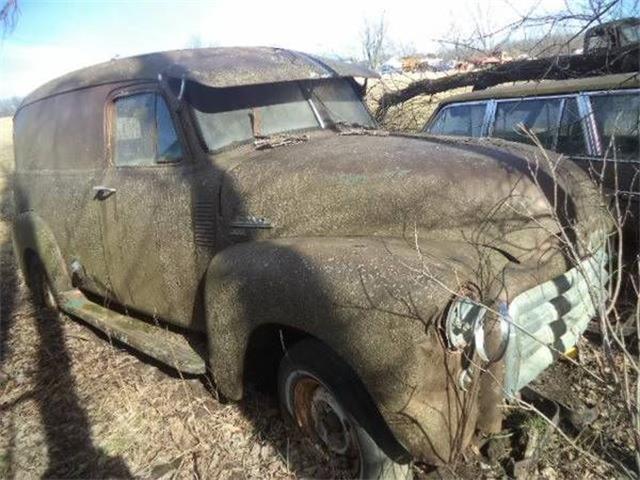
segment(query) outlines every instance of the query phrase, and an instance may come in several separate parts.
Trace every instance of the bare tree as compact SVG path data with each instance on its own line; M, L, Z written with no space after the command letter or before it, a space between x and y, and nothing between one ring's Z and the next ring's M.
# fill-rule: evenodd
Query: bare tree
M363 28L361 34L361 39L362 53L370 68L377 70L388 57L388 42L387 35L388 25L385 19L384 11L378 18L373 21L369 19L364 20Z
M439 40L444 44L452 46L458 51L481 53L500 48L515 38L522 38L527 31L538 31L536 42L530 37L527 42L530 50L546 57L531 61L518 61L480 70L434 79L422 79L413 81L400 89L385 92L378 100L377 119L382 120L390 108L422 95L432 95L449 90L462 87L484 88L502 83L515 81L538 80L547 78L558 79L623 72L638 71L638 59L640 55L637 45L615 52L606 51L593 55L569 55L569 48L589 28L609 20L638 13L638 0L585 0L576 2L567 2L563 10L552 15L536 15L531 11L524 12L519 20L497 28L481 9L475 12L476 18L471 36L465 37L459 34L453 34L451 39Z
M186 48L195 48L193 49L202 48L207 48L216 46L216 43L214 42L205 41L200 34L192 34L186 43Z
M18 5L18 0L5 0L0 8L0 24L3 32L3 36L11 32L15 27L20 11Z
M22 100L20 97L8 97L0 99L0 117L10 116L14 115L16 111Z

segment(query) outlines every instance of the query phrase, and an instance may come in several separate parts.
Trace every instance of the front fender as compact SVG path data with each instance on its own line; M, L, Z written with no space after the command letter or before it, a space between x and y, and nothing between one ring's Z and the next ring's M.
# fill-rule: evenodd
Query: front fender
M55 294L72 288L71 279L66 268L64 260L54 235L52 231L45 221L32 211L27 211L16 215L13 224L13 245L16 258L25 277L28 271L25 254L26 250L31 250L38 255L48 275Z
M217 385L228 398L239 399L243 394L243 370L247 344L252 331L260 325L277 324L302 330L324 342L355 370L395 435L411 453L435 462L448 460L455 447L451 436L461 435L458 420L464 400L455 386L461 359L447 350L436 326L443 309L452 297L452 291L444 286L465 283L471 271L464 262L441 255L430 255L436 248L419 253L402 240L367 238L296 238L240 244L223 251L213 259L207 273L205 296L211 368ZM441 251L453 251L449 246Z

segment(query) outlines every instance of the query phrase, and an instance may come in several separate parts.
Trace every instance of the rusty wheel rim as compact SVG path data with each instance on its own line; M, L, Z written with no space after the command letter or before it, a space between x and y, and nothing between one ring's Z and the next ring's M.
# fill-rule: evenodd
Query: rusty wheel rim
M297 424L308 436L316 441L328 452L341 457L347 461L348 470L355 475L361 470L361 456L360 447L352 421L330 391L320 381L308 374L304 374L293 384L291 404L293 416Z

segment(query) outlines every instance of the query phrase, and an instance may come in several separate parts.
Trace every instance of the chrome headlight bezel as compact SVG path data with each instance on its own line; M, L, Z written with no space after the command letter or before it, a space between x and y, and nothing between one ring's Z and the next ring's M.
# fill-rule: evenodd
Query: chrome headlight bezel
M457 297L450 305L446 316L444 328L446 338L449 347L454 350L462 350L472 343L474 338L474 325L483 319L486 314L486 308L470 297Z
M450 305L445 320L444 331L448 346L455 351L463 350L471 345L475 346L475 351L482 360L489 363L495 362L501 359L506 351L511 331L511 321L509 315L508 306L504 301L497 304L500 340L495 352L489 353L486 345L485 326L486 320L494 313L475 299L470 297L457 297Z

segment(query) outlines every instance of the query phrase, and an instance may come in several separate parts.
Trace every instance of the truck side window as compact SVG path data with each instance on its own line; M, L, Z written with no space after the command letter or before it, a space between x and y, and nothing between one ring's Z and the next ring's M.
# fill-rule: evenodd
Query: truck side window
M429 133L440 135L464 136L477 137L481 136L485 112L486 103L468 104L454 105L445 107L440 111L428 130Z
M175 162L182 157L182 151L169 111L163 98L155 93L140 93L116 99L115 103L114 162L116 166L136 166L153 165L159 163Z
M545 99L502 101L497 104L494 126L492 136L522 143L533 143L527 134L522 131L520 127L523 126L538 138L543 147L552 149L555 145L556 136L559 119L561 102L560 98Z
M590 98L597 128L603 150L606 157L611 158L630 158L636 159L640 157L639 135L640 111L640 95L636 92L629 94L605 95L592 95Z
M566 99L560 123L560 127L558 132L557 145L555 150L560 153L564 153L570 155L586 155L586 148L581 116L578 109L577 101L574 97Z

